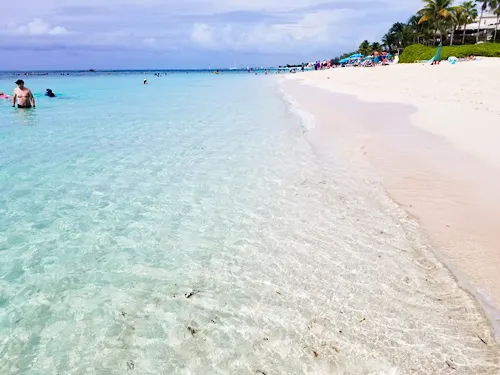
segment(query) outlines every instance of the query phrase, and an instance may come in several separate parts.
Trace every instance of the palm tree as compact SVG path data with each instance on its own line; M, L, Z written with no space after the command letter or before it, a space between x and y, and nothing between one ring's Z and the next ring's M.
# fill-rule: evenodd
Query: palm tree
M477 10L476 5L473 1L466 1L460 6L463 8L464 14L464 19L465 23L464 26L462 44L465 44L466 30L466 26L471 23L477 18L478 14Z
M495 26L494 37L493 41L496 42L498 26L500 21L500 1L497 9L494 10L494 13L497 17L497 21Z
M419 25L419 21L420 17L417 15L413 15L408 21L407 25L411 30L413 35L413 39L412 43L414 44L420 42L420 37L423 36L423 29L422 25Z
M426 22L431 22L434 26L434 34L435 44L437 41L437 34L438 30L440 31L442 40L442 35L443 21L449 18L453 0L422 0L427 5L418 12L420 16L419 24Z
M465 3L460 6L461 10L459 16L459 18L460 24L458 28L459 30L461 26L463 29L462 44L465 44L466 29L467 25L471 22L470 10L469 10L463 5L467 3ZM478 11L474 8L473 8L476 13Z
M405 24L401 22L395 22L391 27L389 31L389 33L396 34L401 33L405 26Z
M393 48L391 47L397 44L397 43L396 39L394 35L390 33L388 33L384 35L382 39L383 47L384 47L389 50Z
M398 47L406 47L412 44L413 44L415 33L412 27L411 26L407 24L403 24L403 26L395 35L397 39L398 43Z
M362 54L366 56L371 54L371 45L369 41L368 40L364 40L361 44L358 49L358 53Z
M382 48L381 44L377 42L373 42L375 43L372 43L371 48L372 52L376 51L380 51Z
M392 26L386 35L382 39L384 46L389 50L397 48L400 46L406 46L412 43L414 35L412 27L404 23L396 22Z
M480 29L483 16L484 12L488 9L488 7L492 8L492 9L496 7L496 0L476 0L476 4L480 5L481 11L478 26L476 38L476 43L480 42L479 41Z
M493 37L493 41L495 42L497 41L497 37L498 25L500 21L500 8L497 8L493 13L496 17L497 15L497 24L495 26L495 35Z
M434 43L435 35L435 33L432 29L428 23L424 23L423 26L423 39L426 41L425 45L430 45Z
M456 6L451 9L450 13L450 17L448 20L449 27L451 28L450 42L450 46L453 45L453 41L455 32L461 25L463 21L464 17L464 12L462 7L460 6Z

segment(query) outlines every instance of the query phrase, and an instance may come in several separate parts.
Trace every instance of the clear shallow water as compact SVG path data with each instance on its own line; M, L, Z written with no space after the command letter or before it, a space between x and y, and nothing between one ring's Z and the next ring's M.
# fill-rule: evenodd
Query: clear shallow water
M491 342L491 333L473 301L457 287L451 276L431 257L420 242L414 227L383 194L373 176L357 179L339 143L331 149L316 149L309 143L298 118L290 112L271 77L195 75L147 76L150 86L142 85L143 74L88 77L38 77L25 80L35 94L50 86L61 98L38 98L36 111L16 111L3 101L0 106L0 374L409 374L450 373L449 361L459 374L495 374L498 362L496 349L479 341L477 334ZM0 88L13 86L10 77L0 80Z

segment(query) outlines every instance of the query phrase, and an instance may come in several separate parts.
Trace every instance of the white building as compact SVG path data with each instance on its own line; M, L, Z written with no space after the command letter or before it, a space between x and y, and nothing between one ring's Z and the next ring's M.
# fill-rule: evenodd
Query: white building
M491 40L494 34L495 28L500 28L497 22L497 16L492 13L484 13L481 20L481 24L479 25L480 17L477 17L474 23L469 24L465 27L467 35L476 35L479 26L479 28L480 38L484 40ZM463 31L463 27L459 29Z

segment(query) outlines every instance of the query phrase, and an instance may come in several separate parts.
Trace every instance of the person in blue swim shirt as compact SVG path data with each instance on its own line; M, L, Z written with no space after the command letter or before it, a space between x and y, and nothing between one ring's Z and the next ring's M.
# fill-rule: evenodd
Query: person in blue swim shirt
M46 91L45 95L49 97L55 97L57 96L53 93L52 89L46 89Z

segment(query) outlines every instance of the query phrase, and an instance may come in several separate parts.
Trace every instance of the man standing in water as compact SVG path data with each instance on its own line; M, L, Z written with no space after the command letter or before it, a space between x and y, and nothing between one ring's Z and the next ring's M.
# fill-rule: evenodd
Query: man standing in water
M18 80L15 82L18 87L14 91L12 99L12 107L15 107L17 99L17 107L20 108L31 108L31 107L35 108L35 100L32 93L30 89L24 86L24 80Z

